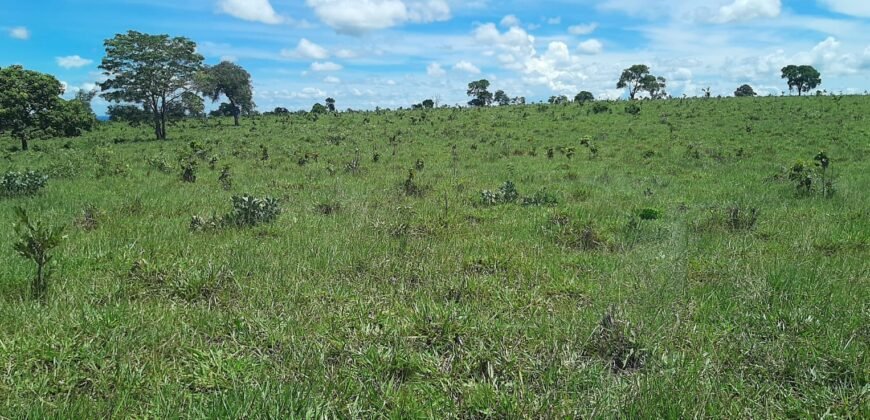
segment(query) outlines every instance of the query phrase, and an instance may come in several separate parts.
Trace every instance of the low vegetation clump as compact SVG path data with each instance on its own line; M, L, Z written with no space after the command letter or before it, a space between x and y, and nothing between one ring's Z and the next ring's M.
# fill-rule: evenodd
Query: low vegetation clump
M228 227L246 228L274 222L281 215L282 211L279 201L271 197L257 198L247 195L232 197L232 202L233 210L220 218L213 217L208 219L197 216L193 216L191 220L190 227L191 231L205 231Z
M49 286L50 264L53 259L52 251L59 246L63 238L64 226L52 226L42 221L32 220L23 208L15 207L14 211L18 220L15 226L18 237L13 247L18 255L33 262L36 266L36 272L31 283L31 298L41 300L46 297Z
M42 174L34 171L19 172L15 171L5 172L0 180L0 196L7 197L29 196L34 195L41 191L45 186L48 180L48 176Z

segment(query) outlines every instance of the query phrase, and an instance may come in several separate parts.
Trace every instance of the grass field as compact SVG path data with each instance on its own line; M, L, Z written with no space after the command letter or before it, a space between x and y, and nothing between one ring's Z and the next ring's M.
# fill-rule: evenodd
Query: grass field
M108 124L80 139L34 140L32 152L0 152L0 171L34 169L50 175L47 187L35 196L0 198L0 417L254 417L535 418L576 417L671 418L870 417L870 97L821 97L643 101L638 116L625 113L626 102L607 102L611 112L591 113L591 106L520 106L479 110L444 110L246 118L238 128L227 121L187 121L169 128L169 141L152 141L149 128ZM24 206L33 217L67 226L65 241L56 251L48 296L42 303L28 297L34 264L14 254L13 206ZM231 211L233 195L278 198L283 211L278 220L250 228L217 225L191 231L192 216L207 220ZM797 160L811 161L822 149L830 156L836 192L800 194L787 173ZM519 196L510 203L486 205L480 195L486 189L497 199L506 180L514 184ZM179 158L197 161L196 183L183 182Z

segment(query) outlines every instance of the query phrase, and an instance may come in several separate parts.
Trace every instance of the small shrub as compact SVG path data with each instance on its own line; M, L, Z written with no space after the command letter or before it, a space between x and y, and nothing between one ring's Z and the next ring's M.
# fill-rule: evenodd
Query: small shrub
M516 202L519 198L519 194L517 191L514 183L510 181L506 181L497 191L493 192L489 190L485 190L480 193L481 204L489 206L490 205L494 205L512 203Z
M587 352L600 358L609 364L611 369L615 373L643 368L644 351L638 343L636 333L631 329L629 324L616 318L615 314L610 310L604 315L584 348Z
M0 196L8 197L25 196L30 196L36 194L45 187L48 177L40 173L32 171L28 171L23 173L13 171L5 173L0 181Z
M227 191L231 189L233 184L232 175L229 166L225 166L222 170L220 175L218 179L223 189Z
M270 197L262 198L255 198L247 195L237 196L232 197L233 211L224 217L225 224L232 225L239 227L251 227L275 221L282 212L279 202L275 199Z
M641 220L649 221L658 220L661 216L662 212L660 210L649 208L645 208L640 210L638 214Z
M416 180L416 172L412 169L408 172L408 176L402 184L403 192L408 196L414 196L418 197L424 195L425 191L425 188L418 184Z
M628 114L637 116L641 112L641 108L637 103L631 102L630 104L625 107L625 112Z
M198 164L197 160L192 157L181 160L181 178L183 182L191 183L195 183L197 178L197 172Z
M171 173L173 170L173 166L169 163L161 155L156 157L149 157L146 162L149 167L163 173Z
M13 247L19 255L32 261L37 265L37 271L31 284L31 296L36 299L44 299L48 289L49 265L53 258L49 253L60 244L63 239L64 226L48 226L38 221L32 221L23 208L15 207L14 210L19 222L14 226L19 238Z
M601 102L597 102L592 106L591 110L593 114L610 113L611 111L609 107L605 104Z

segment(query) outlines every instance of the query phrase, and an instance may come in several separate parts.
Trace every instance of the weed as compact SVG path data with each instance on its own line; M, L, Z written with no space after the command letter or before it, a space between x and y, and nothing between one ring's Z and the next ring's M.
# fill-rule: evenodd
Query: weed
M0 180L0 196L5 197L31 196L36 194L44 188L47 182L48 177L40 173L32 171L22 172L6 172Z
M51 253L63 240L64 226L50 226L36 220L31 220L26 211L20 207L15 207L14 211L18 221L15 225L15 228L18 238L13 247L19 255L34 262L38 268L31 284L31 296L35 299L41 300L45 298L48 291L49 265L53 257Z

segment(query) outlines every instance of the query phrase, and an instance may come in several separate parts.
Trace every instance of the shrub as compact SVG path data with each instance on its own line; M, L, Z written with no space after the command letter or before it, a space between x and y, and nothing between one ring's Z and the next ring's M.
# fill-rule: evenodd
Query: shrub
M638 115L641 111L641 107L637 104L633 102L631 103L625 107L625 111L627 114L634 115Z
M519 194L517 191L514 183L510 181L506 181L497 191L493 192L489 190L485 190L480 193L481 201L482 205L496 205L516 202L519 198Z
M802 161L797 161L790 169L787 178L793 182L799 194L804 195L809 195L816 192L827 198L832 197L835 191L834 183L835 179L830 168L831 160L823 150L814 157L814 164Z
M23 173L13 171L5 173L0 181L0 196L10 197L34 195L44 188L47 181L48 177L37 172L29 171Z
M64 227L54 226L48 226L37 221L32 221L23 208L15 207L14 211L18 219L15 229L19 237L13 247L19 255L32 261L37 265L37 271L31 284L31 296L36 299L43 299L46 295L48 287L49 268L48 264L52 261L51 251L61 243Z
M190 224L190 230L197 232L215 230L227 227L252 227L273 222L279 217L282 212L279 201L271 197L259 198L255 198L248 195L232 197L233 210L220 218L215 217L205 218L198 216L192 216Z
M656 209L649 208L645 208L640 210L638 214L641 220L650 221L659 219L661 216L661 211Z
M638 369L643 366L644 351L639 344L635 332L631 329L629 324L618 319L610 309L602 318L585 347L587 352L600 358L608 363L613 372L619 372Z
M596 102L592 107L591 109L592 113L597 114L606 113L610 113L611 111L609 107L609 106L604 103L600 102Z

